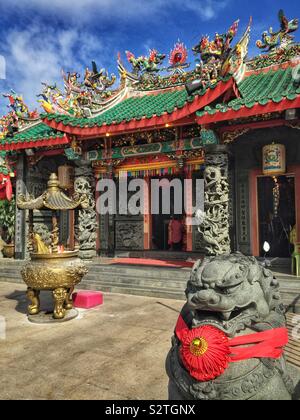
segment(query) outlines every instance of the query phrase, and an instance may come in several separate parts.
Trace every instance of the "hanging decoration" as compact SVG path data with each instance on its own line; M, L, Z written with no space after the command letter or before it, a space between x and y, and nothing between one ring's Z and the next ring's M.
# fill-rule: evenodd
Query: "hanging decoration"
M74 185L75 171L73 166L64 164L66 165L59 166L58 169L58 174L59 186L64 190L70 190L74 188Z
M0 200L6 200L11 201L13 196L13 190L11 178L15 178L15 174L10 167L9 163L8 163L6 154L1 152L0 157Z
M274 177L273 180L274 180L273 195L273 211L275 219L277 216L278 218L278 212L280 201L280 186L277 177Z
M284 145L272 143L271 145L268 145L263 148L263 175L281 175L286 173L286 150Z

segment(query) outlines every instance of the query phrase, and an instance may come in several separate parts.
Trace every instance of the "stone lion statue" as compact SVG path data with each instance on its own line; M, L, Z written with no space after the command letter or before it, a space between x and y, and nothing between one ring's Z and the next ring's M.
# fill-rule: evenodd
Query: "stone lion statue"
M248 257L238 254L206 258L196 263L192 271L186 290L187 302L180 315L172 342L172 347L168 355L166 365L169 378L169 399L176 400L291 400L294 389L293 384L287 373L283 350L288 340L287 335L284 307L281 302L278 282L270 271L258 263L254 257Z

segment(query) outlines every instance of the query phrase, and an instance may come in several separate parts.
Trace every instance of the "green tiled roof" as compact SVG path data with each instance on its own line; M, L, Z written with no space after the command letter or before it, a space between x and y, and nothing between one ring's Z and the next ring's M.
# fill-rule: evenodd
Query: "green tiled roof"
M257 104L266 105L271 101L275 103L280 103L283 99L294 100L300 93L300 85L295 83L292 73L294 69L290 67L286 69L272 70L266 73L262 72L258 74L252 74L245 78L239 85L239 90L242 98L235 99L226 104L220 103L213 107L207 106L201 111L197 111L197 116L201 117L207 113L209 115L213 115L219 112L225 113L230 110L239 111L244 106L250 109Z
M62 138L65 134L51 128L42 122L38 124L21 132L17 133L12 137L7 137L0 140L0 147L7 145L12 145L16 143L20 143L33 142L46 139L55 138Z
M205 90L204 89L195 93L196 94L190 97L185 89L169 91L157 94L151 94L140 97L133 97L126 99L97 117L93 118L79 118L57 114L44 114L40 117L50 120L54 120L58 123L68 126L87 128L91 128L96 126L101 127L105 124L107 125L118 124L131 121L134 119L138 121L145 117L146 118L150 119L155 116L161 117L165 112L171 114L177 109L181 109L188 103L192 103L195 99L196 96L203 96L208 89L214 89L218 84L208 85ZM230 76L222 81L228 81Z

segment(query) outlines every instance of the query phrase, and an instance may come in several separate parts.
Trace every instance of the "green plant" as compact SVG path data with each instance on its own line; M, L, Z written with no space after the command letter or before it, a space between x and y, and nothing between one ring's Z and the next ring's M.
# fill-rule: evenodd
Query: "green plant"
M15 228L15 209L16 205L14 197L11 201L7 201L7 200L0 201L0 228L2 231L2 239L9 244L14 242Z

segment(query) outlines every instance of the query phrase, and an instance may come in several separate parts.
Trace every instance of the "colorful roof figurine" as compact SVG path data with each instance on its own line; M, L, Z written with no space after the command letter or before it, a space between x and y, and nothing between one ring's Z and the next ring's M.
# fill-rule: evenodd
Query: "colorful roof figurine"
M187 63L188 55L188 50L186 46L182 42L178 41L174 46L170 53L169 60L170 67L166 70L173 73L173 75L177 74L177 73L181 74L185 71L183 70L187 68L191 65Z
M143 56L137 57L132 53L126 50L127 61L132 65L132 73L137 77L141 76L147 78L147 77L151 78L160 71L160 67L165 59L167 55L160 53L156 49L149 50L149 56L147 57Z
M279 10L279 19L281 27L278 31L274 33L272 28L269 29L269 34L266 30L262 35L262 40L258 40L256 44L258 48L264 50L264 53L254 58L247 63L248 69L259 70L274 65L276 65L288 62L300 56L300 45L293 42L294 37L289 35L298 29L299 23L298 19L294 19L290 21L285 17L283 10Z
M9 139L13 138L19 131L31 125L36 123L39 119L39 115L36 109L31 112L28 107L25 103L22 96L18 95L15 91L11 90L10 93L3 94L2 96L9 99L9 103L8 107L10 111L7 115L0 117L0 143L2 143Z
M39 115L37 110L31 111L30 112L28 107L25 103L22 96L17 94L14 90L11 90L10 93L3 94L3 98L4 97L9 99L9 107L16 115L16 116L22 120L35 120L39 118Z
M286 18L283 10L280 10L278 16L281 27L277 32L273 32L273 28L269 28L269 34L267 31L263 32L262 37L262 41L258 40L256 44L258 48L263 49L268 52L272 52L275 49L280 48L284 48L293 43L294 37L289 34L294 32L298 29L299 23L299 19L294 19L290 21Z
M56 85L50 85L46 83L42 83L43 87L43 92L38 96L42 107L46 113L58 113L64 115L70 115L79 118L86 115L90 116L93 109L99 111L107 99L111 97L113 93L110 89L114 84L116 80L116 76L112 74L111 77L105 69L98 70L96 62L92 61L92 69L86 68L82 81L80 75L76 72L68 72L67 74L62 70L62 75L64 83L64 91L61 91Z

